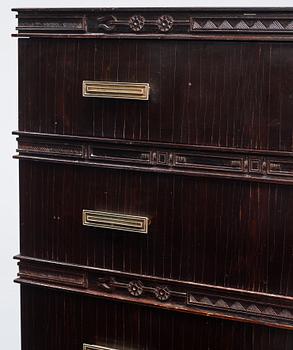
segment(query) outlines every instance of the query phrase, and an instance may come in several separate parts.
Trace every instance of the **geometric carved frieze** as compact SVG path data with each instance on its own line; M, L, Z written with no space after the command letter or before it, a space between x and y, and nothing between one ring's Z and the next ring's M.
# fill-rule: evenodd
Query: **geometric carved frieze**
M208 309L208 308L226 311L233 313L248 313L252 316L256 316L261 315L265 317L270 317L274 318L277 317L281 319L287 320L291 323L293 319L293 310L281 307L268 305L260 302L255 302L244 300L240 300L240 301L236 298L230 297L226 297L221 298L217 297L202 295L190 294L188 297L188 303L195 306Z
M293 330L293 297L282 295L276 295L225 287L156 277L123 272L73 264L44 260L23 256L16 256L19 261L19 277L16 282L49 288L60 289L64 291L73 291L88 295L116 300L123 300L166 309L191 313L220 318L252 323Z
M39 11L20 9L16 9L18 16L17 36L52 36L57 35L67 37L73 36L84 37L91 35L116 36L120 38L140 36L145 35L149 37L161 35L178 39L207 34L205 38L209 39L209 35L224 35L231 34L230 40L236 40L246 35L246 40L256 40L255 34L260 40L265 33L271 36L293 34L293 11L277 9L273 12L266 9L227 9L220 11L212 9L175 9L177 11L157 9L147 10L136 8L123 10L113 9L106 11L81 9L62 11L55 9L44 9Z
M233 32L233 31L240 32L274 32L293 31L293 18L289 19L275 18L269 18L253 16L243 16L240 18L236 16L234 18L232 15L226 18L221 18L209 16L201 17L195 17L191 19L191 31L212 31Z
M291 154L273 153L259 151L256 155L253 150L226 150L216 147L207 149L203 146L178 146L169 148L164 144L149 142L134 142L130 145L125 141L115 142L100 140L83 139L79 136L78 141L59 135L45 135L33 133L15 132L19 137L19 146L17 150L19 153L15 158L39 161L55 162L69 164L142 171L147 172L159 172L195 176L212 177L260 182L265 182L289 184L293 184L293 162Z

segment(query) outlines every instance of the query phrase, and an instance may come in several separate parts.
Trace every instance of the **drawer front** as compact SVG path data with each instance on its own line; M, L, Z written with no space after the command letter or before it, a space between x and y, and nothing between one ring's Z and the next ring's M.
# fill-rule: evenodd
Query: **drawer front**
M293 151L291 112L293 108L293 64L291 59L293 52L293 43L255 42L230 42L154 40L138 40L54 39L31 39L20 39L19 49L20 73L19 77L20 95L20 130L56 134L80 135L107 138L150 141L222 147L264 150ZM95 94L102 86L90 86L95 93L83 94L82 88L85 81L93 82L106 82L114 84L105 97L113 97L113 91L117 93L117 84L125 83L124 97L120 98L96 98ZM141 83L149 86L149 96L144 99L124 99L133 91L139 95L139 90L131 90L132 83Z
M136 274L229 287L286 295L292 295L293 289L291 271L293 237L291 236L293 197L292 187L283 185L257 183L198 177L181 177L176 175L156 174L107 169L100 169L43 163L20 161L21 187L21 255L69 263L73 263ZM84 210L95 213L90 218L91 226L82 221ZM148 232L132 229L145 224ZM114 225L121 225L118 230L111 228L111 219Z
M99 299L84 297L74 294L24 286L22 290L22 350L60 350L64 349L79 350L98 350L106 348L113 350L150 350L175 349L186 350L191 349L204 350L208 349L225 350L291 350L293 342L293 333L289 331L226 321L222 321L191 315L144 307L132 304L117 302L109 302Z

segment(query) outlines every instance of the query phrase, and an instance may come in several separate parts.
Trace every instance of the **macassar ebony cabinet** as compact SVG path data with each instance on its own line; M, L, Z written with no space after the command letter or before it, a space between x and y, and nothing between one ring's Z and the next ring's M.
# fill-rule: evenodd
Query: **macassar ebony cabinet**
M91 350L95 349L144 350L293 350L293 35L293 9L140 9L81 9L16 9L18 21L17 33L19 56L19 118L17 158L20 172L20 238L19 273L16 281L21 284L22 350Z

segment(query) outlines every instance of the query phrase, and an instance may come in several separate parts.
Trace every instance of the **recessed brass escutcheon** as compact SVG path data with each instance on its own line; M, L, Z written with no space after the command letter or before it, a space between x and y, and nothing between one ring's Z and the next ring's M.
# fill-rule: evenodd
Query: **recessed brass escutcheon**
M84 97L108 98L119 99L149 100L149 95L150 87L148 83L140 83L120 82L98 81L83 81L82 88L82 93Z
M88 210L83 210L82 217L83 225L88 226L118 230L134 232L143 233L148 234L148 227L150 223L149 219L146 217L127 215L109 212L96 211Z
M117 349L111 348L100 346L95 345L83 344L83 350L119 350Z

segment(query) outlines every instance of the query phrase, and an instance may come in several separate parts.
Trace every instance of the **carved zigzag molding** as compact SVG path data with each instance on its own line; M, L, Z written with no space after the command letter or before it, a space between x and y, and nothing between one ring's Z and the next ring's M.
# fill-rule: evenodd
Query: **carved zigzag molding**
M250 313L256 315L265 315L271 317L278 317L293 320L293 315L292 310L287 309L280 307L272 306L259 303L246 302L231 298L212 298L205 296L193 295L189 295L188 299L188 303L192 305L196 305L204 307L219 308L225 310L229 310L233 312L237 312Z
M203 35L213 33L226 35L232 33L230 40L239 40L241 33L246 34L258 34L258 38L250 35L245 40L257 40L265 33L273 35L293 34L293 11L277 9L273 11L268 9L217 9L140 9L130 8L125 10L117 9L104 10L94 9L85 9L61 11L57 9L47 9L35 11L22 9L18 9L18 32L17 36L52 36L57 35L85 37L89 34L96 35L125 37L130 36L150 36L162 35L182 39L196 35Z
M263 31L267 32L272 31L293 31L293 20L289 20L263 19L240 19L229 19L219 20L211 18L212 19L201 19L193 18L191 21L191 29L194 31L198 30L211 31L219 30L226 31L257 31L255 32Z
M19 277L16 282L41 286L48 288L60 289L64 291L73 291L88 295L143 304L173 310L220 318L252 323L293 330L293 297L289 296L270 294L225 287L162 278L85 266L44 260L23 256L16 256L20 260L19 267Z

